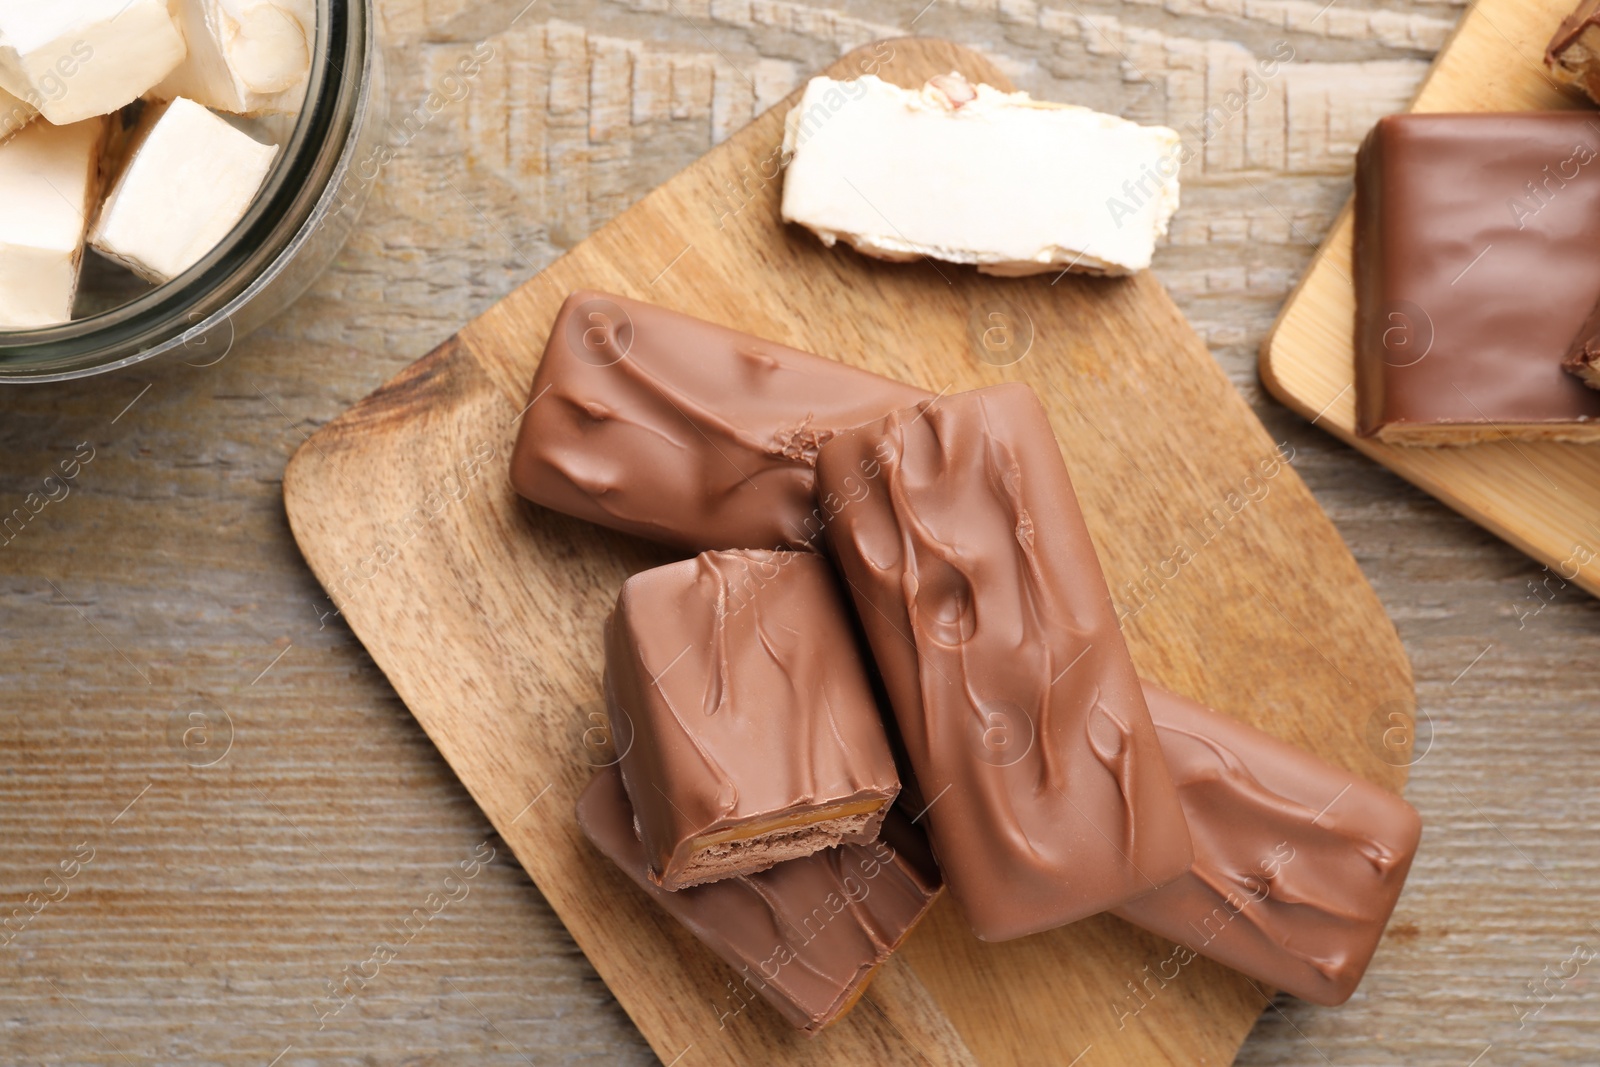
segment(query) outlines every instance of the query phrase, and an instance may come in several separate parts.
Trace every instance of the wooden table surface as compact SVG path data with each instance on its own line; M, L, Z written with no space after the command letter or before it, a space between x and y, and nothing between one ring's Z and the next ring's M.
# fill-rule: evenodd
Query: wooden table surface
M0 917L0 1064L649 1064L653 1058L558 922L326 600L292 545L279 496L286 457L306 436L845 49L880 36L930 32L981 47L1029 91L1175 127L1206 150L1184 173L1184 205L1155 269L1338 525L1395 621L1414 661L1423 720L1408 794L1428 827L1413 876L1366 982L1349 1005L1329 1011L1280 997L1242 1051L1241 1064L1592 1064L1600 1060L1600 794L1600 614L1590 598L1270 401L1254 376L1255 347L1349 191L1352 151L1373 119L1403 106L1461 10L1454 3L1290 0L856 0L837 8L783 0L382 0L398 151L347 251L299 305L206 370L175 363L81 383L0 391L0 514L22 506L30 519L0 542ZM411 918L403 949L343 1012L326 1018L328 988ZM413 918L463 860L489 859L427 922ZM474 79L453 74L461 57L493 50ZM76 454L77 477L45 482Z

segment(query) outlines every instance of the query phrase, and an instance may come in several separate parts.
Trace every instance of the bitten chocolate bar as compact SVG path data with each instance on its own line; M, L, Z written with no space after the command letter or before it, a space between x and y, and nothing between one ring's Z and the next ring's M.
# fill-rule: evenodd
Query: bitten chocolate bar
M655 881L668 890L752 872L847 841L870 842L899 789L898 775L848 611L828 562L814 552L714 552L635 575L625 583L607 627L606 697L615 723L630 723L632 742L619 760Z
M1097 558L1044 409L1026 385L1007 384L933 401L838 435L819 452L818 481L823 508L832 513L826 540L848 581L889 696L926 811L924 821L948 886L976 934L987 941L1021 937L1100 912L1179 877L1192 861L1189 836Z
M922 391L848 366L642 302L588 290L570 294L558 314L538 370L511 462L513 486L522 496L552 509L625 532L695 550L735 548L806 548L816 533L807 523L814 509L814 467L817 448L840 428L857 425L926 396Z
M1547 46L1545 63L1558 81L1578 87L1592 99L1600 103L1600 0L1581 0L1575 10L1565 18Z
M1506 439L1600 441L1600 397L1561 366L1600 289L1600 115L1588 111L1509 114L1404 114L1381 119L1366 139L1357 159L1354 262L1356 290L1355 377L1359 433L1399 444L1457 445Z
M1170 885L1118 907L1114 913L1186 948L1316 1004L1336 1005L1348 999L1364 974L1399 896L1420 839L1421 823L1416 811L1401 798L1242 723L1147 683L1144 693L1194 839L1195 861L1192 870Z
M877 968L903 941L940 893L940 878L924 840L903 814L893 812L884 822L880 837L869 844L848 844L784 863L762 872L668 893L650 880L644 846L634 832L633 813L619 773L609 767L596 776L581 796L577 808L579 824L590 841L687 929L738 973L729 981L725 1015L739 1013L753 996L763 997L792 1025L813 1034L845 1014L860 996Z

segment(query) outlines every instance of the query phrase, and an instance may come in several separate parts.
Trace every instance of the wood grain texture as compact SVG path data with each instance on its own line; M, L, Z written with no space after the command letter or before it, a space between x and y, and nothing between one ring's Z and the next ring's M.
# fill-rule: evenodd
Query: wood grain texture
M1261 375L1268 388L1289 406L1557 571L1559 577L1600 596L1600 449L1588 446L1503 440L1465 448L1396 447L1356 436L1353 376L1353 331L1355 300L1352 276L1353 210L1346 209L1261 350ZM1481 0L1469 13L1417 96L1413 110L1433 112L1543 110L1592 106L1554 83L1542 66L1544 46L1572 5L1563 0Z
M1173 947L1107 917L1001 946L976 942L947 901L903 949L902 985L868 989L867 1005L818 1041L797 1036L770 1011L728 999L728 970L653 913L649 900L582 843L571 807L606 750L575 748L599 702L601 623L625 577L664 554L516 500L503 469L543 341L567 292L586 286L649 300L946 393L1012 379L1031 383L1053 417L1141 674L1209 702L1392 788L1403 780L1404 745L1386 762L1373 723L1412 714L1410 666L1381 608L1332 527L1156 281L1046 276L1006 281L931 262L899 267L831 249L779 221L775 158L786 108L775 108L610 223L296 451L285 478L286 508L299 545L334 601L665 1062L691 1049L696 1063L1068 1062L1090 1049L1105 1064L1228 1062L1269 998L1240 976L1201 962L1146 1001L1132 990ZM874 73L907 86L949 69L1001 86L1005 76L978 56L934 40L902 38L862 46L829 69L835 77ZM942 1030L895 1027L908 985L948 1020ZM996 367L980 336L998 327L1015 333Z
M1457 0L1225 0L977 2L874 0L697 4L543 0L512 25L526 0L382 0L395 119L415 113L346 253L299 304L213 366L147 365L108 379L0 392L0 512L19 507L83 440L98 450L65 500L49 504L0 549L0 904L7 915L83 840L100 850L65 900L48 906L0 955L0 1061L8 1064L445 1065L645 1065L658 1061L454 774L326 599L295 548L280 505L283 464L304 439L725 136L711 106L755 109L756 71L790 70L797 84L854 45L891 32L934 33L973 45L1032 93L1184 128L1227 102L1240 71L1286 41L1297 54L1184 171L1184 204L1154 270L1272 436L1295 446L1295 468L1333 520L1400 630L1415 667L1425 751L1405 789L1428 825L1405 895L1361 990L1339 1010L1276 997L1238 1056L1241 1065L1553 1064L1590 1067L1600 1044L1600 995L1589 969L1562 985L1549 978L1583 941L1594 946L1600 815L1593 787L1599 744L1600 603L1268 397L1256 378L1257 345L1349 195L1350 153L1375 116L1405 107L1464 5ZM319 1031L312 1004L487 838L499 853L465 899L429 925L353 1004ZM194 711L236 728L230 753L210 768L181 739ZM481 41L497 54L465 92L446 75Z

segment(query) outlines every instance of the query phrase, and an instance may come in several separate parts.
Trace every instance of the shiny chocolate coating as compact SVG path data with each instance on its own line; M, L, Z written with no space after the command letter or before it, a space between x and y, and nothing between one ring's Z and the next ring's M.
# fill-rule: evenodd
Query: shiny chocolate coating
M1562 370L1562 360L1600 291L1600 116L1586 111L1500 114L1403 114L1381 119L1363 143L1357 159L1354 262L1356 290L1355 369L1359 433L1390 439L1459 444L1508 436L1580 440L1600 433L1600 396Z
M846 578L884 682L926 812L922 819L950 889L977 937L997 941L1043 931L1108 909L1181 876L1192 860L1189 836L1098 561L1044 408L1027 385L1006 384L929 402L840 434L821 449L818 465L819 505L828 516L827 543Z
M694 551L733 548L808 548L813 540L814 468L817 449L839 429L862 423L927 395L921 389L647 303L591 291L577 291L565 300L550 334L512 456L511 477L515 491L536 503L598 524Z
M742 1011L746 999L759 994L793 1026L813 1034L849 1011L877 968L902 942L938 896L941 880L919 831L899 812L890 813L877 840L869 844L847 844L759 872L669 893L650 880L644 846L635 832L633 813L619 772L606 767L591 782L577 802L578 823L589 840L664 909L733 969L727 995L713 1006L723 1022Z
M606 628L606 695L614 730L632 737L619 763L637 817L652 878L668 889L765 867L839 842L842 829L852 840L871 841L900 788L898 775L846 602L830 564L815 552L719 551L636 574L625 583ZM755 828L781 818L802 820L848 804L875 809L847 824L834 821L748 839ZM699 844L709 837L728 838L712 848Z
M1401 891L1420 840L1421 822L1415 810L1400 797L1232 718L1147 683L1144 692L1194 840L1195 860L1192 870L1173 883L1114 910L1120 917L1258 980L1320 1005L1338 1005L1349 998L1366 970Z

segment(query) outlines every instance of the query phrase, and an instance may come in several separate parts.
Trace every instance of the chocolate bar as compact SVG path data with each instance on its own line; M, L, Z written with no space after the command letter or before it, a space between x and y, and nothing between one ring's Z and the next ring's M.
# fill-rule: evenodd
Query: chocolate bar
M1506 439L1600 441L1600 396L1562 370L1562 360L1600 291L1600 116L1589 112L1507 114L1406 114L1382 118L1364 142L1357 159L1354 262L1356 286L1355 377L1359 433L1397 444L1457 445Z
M1574 11L1563 20L1547 47L1544 61L1554 77L1560 82L1580 88L1591 100L1600 102L1600 0L1582 0Z
M555 320L512 456L512 484L518 493L539 504L604 526L696 551L732 548L808 548L814 532L805 525L814 508L814 467L817 448L840 428L856 425L925 397L924 391L829 360L645 303L590 290L569 295Z
M1095 552L1044 409L1029 387L1014 382L929 402L835 436L818 454L818 483L828 545L845 575L885 685L925 809L926 828L950 890L978 937L997 941L1046 930L1105 910L1181 876L1192 860L1189 836Z
M1179 945L1309 1001L1332 1006L1347 1000L1364 974L1400 894L1421 836L1421 822L1415 810L1401 798L1236 720L1147 683L1143 690L1194 839L1195 861L1191 871L1169 885L1116 908L1114 913Z
M638 574L626 581L607 626L606 697L614 723L629 723L632 742L619 759L655 882L669 890L760 870L847 841L870 842L899 790L898 775L850 618L829 563L814 552L715 552Z
M607 767L593 779L578 801L579 825L590 841L680 923L736 971L722 1016L739 1013L752 993L765 999L792 1025L813 1034L845 1014L859 998L878 966L899 946L937 898L941 880L925 842L903 814L894 812L884 821L879 838L869 844L847 844L751 874L673 892L660 889L649 876L645 847L634 831L633 812L619 772Z

